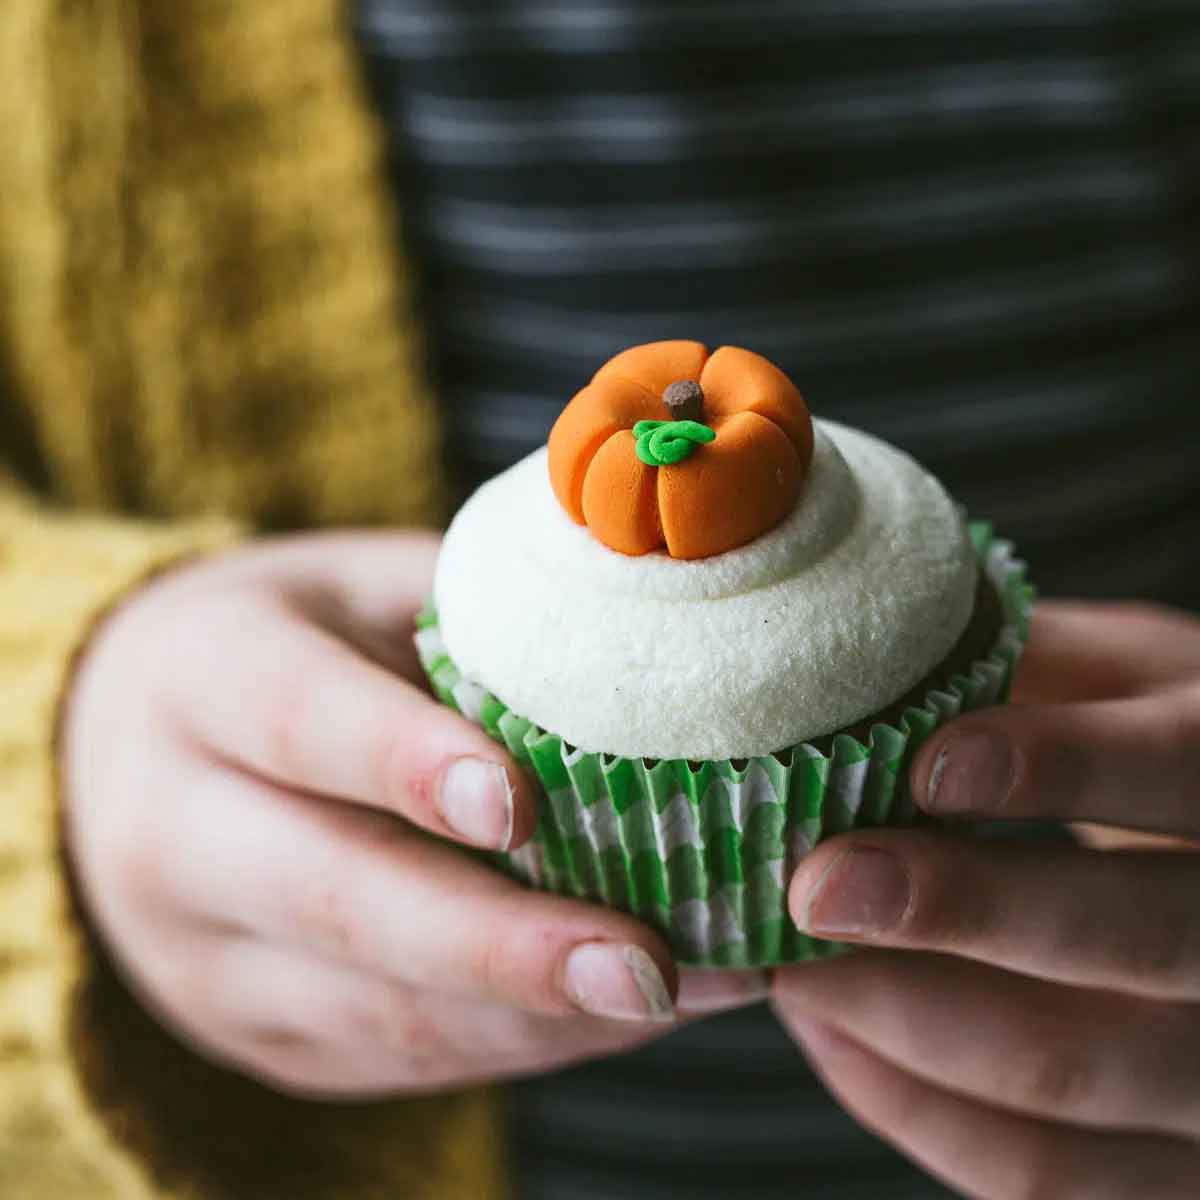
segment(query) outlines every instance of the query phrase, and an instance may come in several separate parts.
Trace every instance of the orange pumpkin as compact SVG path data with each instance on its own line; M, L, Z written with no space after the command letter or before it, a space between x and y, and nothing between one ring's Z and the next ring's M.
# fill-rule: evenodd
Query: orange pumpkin
M554 492L567 513L609 547L627 555L641 555L664 547L673 558L695 559L723 553L756 538L783 520L795 508L812 459L813 429L807 406L787 375L761 356L729 345L711 353L697 341L665 341L633 347L611 358L563 410L549 437L549 471Z

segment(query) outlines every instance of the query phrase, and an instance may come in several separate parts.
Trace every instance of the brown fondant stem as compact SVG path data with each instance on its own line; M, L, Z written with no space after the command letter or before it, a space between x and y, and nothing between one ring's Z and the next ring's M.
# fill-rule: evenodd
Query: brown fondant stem
M664 390L662 398L672 420L690 420L702 422L704 418L704 396L702 388L697 381L684 379L673 382Z

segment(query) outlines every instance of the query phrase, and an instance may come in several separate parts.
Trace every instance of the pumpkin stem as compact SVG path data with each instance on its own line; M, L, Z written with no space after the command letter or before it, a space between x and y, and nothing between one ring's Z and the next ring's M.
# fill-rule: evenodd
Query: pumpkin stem
M673 382L665 389L662 395L663 402L673 421L682 421L686 420L702 422L704 418L704 393L698 381L685 379Z

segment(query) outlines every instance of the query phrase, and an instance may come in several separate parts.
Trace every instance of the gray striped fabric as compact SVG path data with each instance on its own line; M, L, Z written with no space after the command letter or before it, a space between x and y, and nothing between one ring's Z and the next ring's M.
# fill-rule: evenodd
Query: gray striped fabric
M393 164L449 426L451 462L464 490L539 444L565 401L610 354L630 343L679 336L746 345L780 362L819 413L874 430L922 458L966 504L1018 541L1045 592L1145 596L1200 606L1200 202L1200 4L1182 0L357 0L358 24L369 80L392 139ZM618 1197L933 1196L941 1191L836 1112L764 1011L709 1022L641 1053L523 1085L513 1110L524 1196L560 1200Z

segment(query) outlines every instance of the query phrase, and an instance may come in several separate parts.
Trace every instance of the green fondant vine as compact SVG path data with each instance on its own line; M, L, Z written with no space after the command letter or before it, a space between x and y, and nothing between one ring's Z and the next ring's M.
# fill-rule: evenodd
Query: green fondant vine
M716 435L713 429L702 423L692 420L667 421L657 420L641 420L634 425L633 432L636 439L636 452L639 459L648 466L655 467L668 466L682 461L691 455L700 445L712 442Z

